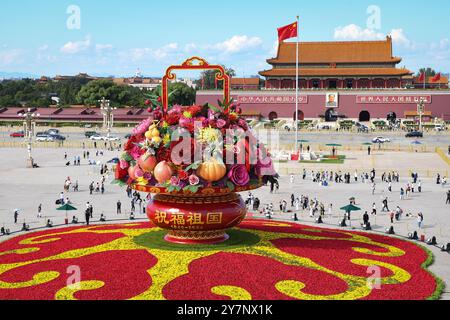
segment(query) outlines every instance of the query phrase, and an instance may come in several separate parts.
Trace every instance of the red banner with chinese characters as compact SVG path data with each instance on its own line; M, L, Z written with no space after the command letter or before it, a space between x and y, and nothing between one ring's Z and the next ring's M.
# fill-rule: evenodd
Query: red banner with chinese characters
M356 98L356 103L359 104L417 104L423 99L426 104L432 104L432 95L357 95Z
M295 104L295 96L272 95L268 96L248 95L240 95L235 97L238 103L245 104ZM300 95L298 98L298 103L303 104L308 104L308 95Z

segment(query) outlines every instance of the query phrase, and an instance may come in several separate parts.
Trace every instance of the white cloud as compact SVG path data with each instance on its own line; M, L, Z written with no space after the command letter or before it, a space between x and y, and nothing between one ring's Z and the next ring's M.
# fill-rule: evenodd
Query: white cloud
M38 48L38 51L45 51L49 49L49 46L46 44L42 45L42 46Z
M380 40L385 38L385 35L370 29L364 29L359 26L354 24L352 24L342 27L342 26L335 28L334 34L334 38L340 40Z
M178 44L176 43L171 43L155 50L151 50L151 54L157 59L161 59L166 58L169 54L174 52L178 50Z
M179 45L176 43L170 43L168 44L156 49L150 48L134 48L124 51L118 53L119 57L123 58L125 60L129 59L134 62L142 61L151 59L154 60L163 60L171 55L175 54L183 51L179 49Z
M5 65L3 66L10 65L16 62L21 58L22 58L23 52L22 50L18 49L12 49L10 50L0 51L0 65Z
M197 45L194 43L188 43L190 44L186 44L184 48L184 51L188 53L193 51L197 49Z
M261 38L257 37L250 37L246 35L236 35L231 38L224 41L225 42L218 43L212 46L212 48L218 50L223 51L223 53L229 53L233 54L260 46L262 42Z
M113 45L109 44L96 44L95 48L96 52L100 53L104 51L109 51L113 49L114 48Z
M338 40L363 40L361 41L370 40L382 40L386 38L386 35L371 29L365 28L365 29L355 24L350 24L343 27L342 26L335 28L334 34L334 38ZM414 47L415 44L410 41L407 37L402 28L393 29L387 34L392 37L393 43L399 45L411 48Z
M62 53L69 54L75 54L86 50L90 48L91 44L91 36L86 36L85 40L73 42L71 41L65 44L60 50Z
M404 33L403 29L392 29L392 31L391 30L390 34L394 43L400 45L406 46L408 47L414 44L408 39Z

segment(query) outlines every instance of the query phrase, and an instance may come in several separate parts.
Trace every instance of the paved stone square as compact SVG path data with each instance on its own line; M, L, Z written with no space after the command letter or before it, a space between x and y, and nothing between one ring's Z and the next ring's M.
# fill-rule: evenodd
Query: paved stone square
M363 152L344 152L349 159L344 165L320 166L322 170L340 170L351 173L352 183L348 185L331 183L327 188L311 181L310 171L319 169L316 165L281 164L280 190L271 195L267 186L253 192L261 199L262 205L273 203L276 210L274 219L290 220L292 212L282 213L278 211L280 199L290 202L290 194L298 196L305 195L323 202L328 213L328 204L333 203L332 216L326 216L324 226L336 228L343 215L339 208L347 204L350 197L355 197L357 206L361 207L362 211L353 213L351 226L359 230L364 210L371 211L372 203L376 203L378 215L370 217L374 232L382 232L390 226L390 219L387 213L381 213L381 199L387 196L389 200L389 208L393 211L398 204L407 213L415 215L394 223L394 229L400 237L416 230L428 237L435 236L440 244L450 242L450 205L445 205L446 193L450 186L436 185L434 173L440 171L444 176L449 167L436 153L411 153L381 152L369 157ZM84 222L84 209L88 200L94 207L94 223L103 213L108 220L128 220L131 207L131 199L126 196L125 188L109 183L113 180L112 172L106 177L105 194L96 193L89 195L88 185L101 179L100 166L87 164L88 159L83 159L83 149L33 149L34 159L41 168L25 169L26 149L17 149L1 148L0 203L0 223L13 231L19 230L24 220L32 228L44 227L47 219L51 219L56 225L64 224L65 212L56 211L55 201L63 189L64 180L69 176L74 183L78 179L79 191L65 194L79 211L69 212L69 220L74 215ZM438 248L427 246L435 255L435 264L429 268L446 282L450 284L450 254L441 252ZM406 174L412 167L419 171L423 189L422 193L414 193L408 199L400 200L399 191L410 180ZM356 168L360 174L364 170L370 171L373 166L377 171L377 183L375 195L372 195L370 183L353 182L353 175ZM392 193L388 192L386 183L380 181L381 172L395 169L401 172L401 183L394 183ZM90 158L103 164L120 154L116 151L104 151L104 156L95 156L96 150L90 149ZM293 168L295 173L300 173L305 167L308 171L307 179L303 181L300 175L296 174L292 185L287 172ZM302 224L314 224L314 218L309 217L309 212L301 212L297 213ZM417 229L416 214L422 211L425 218L422 230ZM72 162L75 155L81 155L81 166L65 165L68 160ZM116 203L119 199L122 203L122 215L116 215ZM15 208L20 209L18 224L14 224L13 213ZM37 218L38 204L42 204L43 218ZM145 213L136 213L137 218L146 219ZM449 293L444 293L443 298L450 299ZM253 211L254 217L264 217ZM426 169L433 171L427 176ZM67 151L67 161L63 158ZM289 210L295 209L288 205ZM139 212L138 205L135 212ZM244 192L243 197L248 197Z

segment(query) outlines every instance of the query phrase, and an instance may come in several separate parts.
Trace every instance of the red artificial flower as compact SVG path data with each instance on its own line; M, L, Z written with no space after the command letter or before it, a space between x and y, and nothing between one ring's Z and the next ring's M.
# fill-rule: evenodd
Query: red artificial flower
M165 121L170 125L175 125L179 123L180 117L181 117L179 113L176 113L170 112L166 114Z
M145 105L148 105L146 106L151 105L151 101L150 100L146 100L145 103Z
M138 137L133 135L134 136L131 136L127 142L126 142L124 146L124 150L127 151L131 150L135 145L134 143L138 143L139 141Z
M188 179L189 177L187 172L183 170L179 170L178 172L178 176L180 180L184 180L183 181Z
M192 106L188 107L186 111L188 111L192 116L196 116L197 114L201 112L202 108L201 106Z
M237 114L232 112L232 113L229 114L229 117L230 121L236 121L238 118Z
M126 169L122 169L120 165L118 165L116 166L115 175L115 179L118 180L124 180L124 179L127 175L128 174L128 170Z
M157 99L158 102L161 102L162 100L161 96L160 98L159 96Z
M158 163L163 161L170 162L171 162L171 154L170 149L168 149L164 147L160 147L157 152L156 155L158 162Z

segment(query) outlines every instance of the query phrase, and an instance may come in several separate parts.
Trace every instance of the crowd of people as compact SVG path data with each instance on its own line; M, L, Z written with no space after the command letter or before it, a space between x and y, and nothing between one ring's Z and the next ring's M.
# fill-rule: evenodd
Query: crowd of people
M357 183L370 184L371 193L375 196L376 192L377 181L383 186L380 190L380 203L379 208L374 201L369 209L363 211L361 227L367 230L371 230L370 216L374 217L383 213L387 218L385 223L391 226L405 218L410 220L415 219L418 231L424 229L424 213L418 210L414 214L411 210L406 211L401 204L396 201L392 196L386 196L395 192L394 189L398 190L400 196L400 200L405 200L410 199L413 195L420 196L423 192L423 184L417 172L413 172L404 185L402 185L399 172L395 171L382 172L378 178L375 168L368 172L362 172L354 171L353 176L348 172L325 170L317 171L313 170L309 171L303 169L302 173L298 178L305 180L309 180L313 183L317 183L322 186L328 186L332 183L341 184L348 184ZM321 223L328 217L333 217L333 204L318 200L317 198L306 195L297 195L293 192L290 197L290 201L283 199L279 200L279 208L276 208L273 203L265 203L260 210L258 201L258 206L252 208L254 212L258 212L269 219L273 219L274 214L279 213L281 218L286 218L281 215L287 213L291 214L290 218L295 221L298 221L299 214L308 213L310 218L313 218L315 222ZM351 225L351 210L343 212L343 218L344 222L339 225L346 225L345 221ZM255 196L250 193L246 202L250 210L254 202ZM445 186L446 179L437 174L436 183ZM297 177L291 173L289 181L291 185L295 184ZM450 190L446 192L446 204L450 204ZM356 205L355 198L350 198L350 204ZM395 204L391 209L390 204Z

